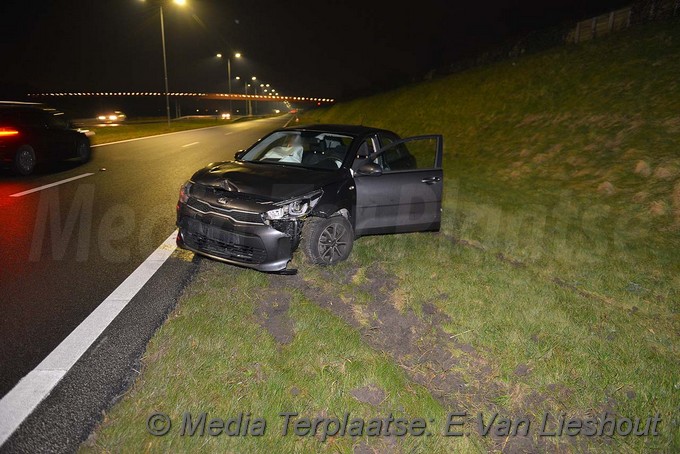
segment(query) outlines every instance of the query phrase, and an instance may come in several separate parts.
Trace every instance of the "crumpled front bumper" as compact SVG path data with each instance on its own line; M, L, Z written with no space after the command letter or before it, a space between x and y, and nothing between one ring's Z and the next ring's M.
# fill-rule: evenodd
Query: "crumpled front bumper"
M278 230L264 223L256 223L251 219L247 222L241 222L211 211L202 207L198 209L180 201L177 208L177 226L179 230L177 241L178 247L224 262L265 272L274 272L284 270L292 257L293 249L291 236Z

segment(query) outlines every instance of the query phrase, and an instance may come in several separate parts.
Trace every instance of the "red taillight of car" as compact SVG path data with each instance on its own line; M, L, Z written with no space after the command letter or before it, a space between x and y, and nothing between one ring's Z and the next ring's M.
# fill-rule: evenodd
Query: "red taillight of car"
M19 131L17 129L10 127L0 127L0 138L2 138L15 137L19 135Z

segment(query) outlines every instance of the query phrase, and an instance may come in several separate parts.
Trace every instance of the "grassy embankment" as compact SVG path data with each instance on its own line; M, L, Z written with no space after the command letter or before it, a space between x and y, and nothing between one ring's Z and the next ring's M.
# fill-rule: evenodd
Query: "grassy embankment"
M349 261L325 270L309 266L296 254L297 277L271 276L208 262L149 346L144 370L131 392L110 413L83 451L178 451L205 448L216 451L265 452L351 451L358 443L379 449L434 452L486 450L529 446L540 451L641 452L676 452L680 447L679 308L680 302L680 26L657 26L469 71L315 112L301 122L363 123L395 130L404 135L442 132L445 142L445 194L442 231L438 233L359 238ZM346 411L365 417L395 414L436 419L434 436L393 438L333 437L324 442L312 437L281 437L279 412L288 410L307 416L342 416ZM183 412L200 410L224 419L242 411L265 417L269 425L265 437L180 437L176 428L163 438L153 438L145 432L146 417L153 411L164 411L177 420ZM538 437L541 415L586 417L607 412L634 419L660 415L659 436ZM480 436L472 422L470 437L446 438L438 435L449 410L510 417L527 416L531 421L530 438Z

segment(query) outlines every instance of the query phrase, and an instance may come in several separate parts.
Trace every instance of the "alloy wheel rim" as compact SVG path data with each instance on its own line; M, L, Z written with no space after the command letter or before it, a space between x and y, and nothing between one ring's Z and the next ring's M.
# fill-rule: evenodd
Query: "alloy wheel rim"
M331 263L343 256L347 247L346 235L347 231L345 227L338 223L334 223L325 228L319 239L319 252L322 259L327 263Z
M22 169L29 170L34 164L34 160L33 156L31 152L27 150L24 150L20 153L19 158L19 163Z

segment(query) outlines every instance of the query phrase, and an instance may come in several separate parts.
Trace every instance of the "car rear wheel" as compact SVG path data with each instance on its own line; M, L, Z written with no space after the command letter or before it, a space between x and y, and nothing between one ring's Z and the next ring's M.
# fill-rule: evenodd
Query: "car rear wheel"
M335 216L328 218L310 218L305 221L302 233L301 247L305 255L312 263L320 265L331 265L344 260L348 258L353 246L354 234L351 224L347 219L341 216Z
M34 170L36 165L36 157L35 152L31 146L24 145L19 148L15 154L13 162L13 169L15 173L22 175L27 175L31 174Z
M87 140L79 140L77 144L76 154L77 158L80 163L85 163L89 161L91 157L91 147Z

